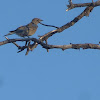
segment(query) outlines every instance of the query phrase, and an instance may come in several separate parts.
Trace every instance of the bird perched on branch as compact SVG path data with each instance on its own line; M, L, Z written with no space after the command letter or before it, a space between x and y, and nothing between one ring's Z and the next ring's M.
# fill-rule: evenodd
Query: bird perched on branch
M16 30L10 31L11 32L5 35L6 36L14 34L18 34L16 35L23 37L28 37L33 35L36 31L38 27L38 25L37 24L41 22L42 21L44 21L38 18L34 18L30 23L24 26L18 27Z

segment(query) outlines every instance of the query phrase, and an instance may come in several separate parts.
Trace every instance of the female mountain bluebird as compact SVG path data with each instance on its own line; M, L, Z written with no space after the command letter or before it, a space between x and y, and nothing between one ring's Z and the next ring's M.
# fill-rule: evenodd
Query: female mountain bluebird
M33 35L36 31L38 27L38 25L37 24L42 21L44 21L38 18L34 18L30 23L24 26L19 27L15 30L13 31L9 31L11 32L4 36L12 35L13 34L17 34L18 36L25 37L27 36L28 37Z

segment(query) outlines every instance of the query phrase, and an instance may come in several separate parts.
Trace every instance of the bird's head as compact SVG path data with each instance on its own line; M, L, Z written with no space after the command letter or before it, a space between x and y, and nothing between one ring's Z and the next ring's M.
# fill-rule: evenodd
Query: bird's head
M42 21L44 21L38 18L34 18L32 21L32 23L37 24L41 22Z

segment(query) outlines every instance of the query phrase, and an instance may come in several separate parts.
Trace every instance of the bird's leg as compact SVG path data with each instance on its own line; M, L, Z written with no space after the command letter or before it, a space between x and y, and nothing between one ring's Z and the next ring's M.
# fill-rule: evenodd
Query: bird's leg
M26 53L25 55L29 55L28 54L30 50L30 41L29 41Z
M29 36L26 37L31 38Z
M28 41L26 41L25 46L27 46ZM26 37L31 38L29 36ZM29 40L29 42L30 42L30 41Z
M27 46L27 42L29 41L26 41L25 46Z
M29 40L29 44L28 45L30 44L31 40ZM29 36L26 37L31 38Z

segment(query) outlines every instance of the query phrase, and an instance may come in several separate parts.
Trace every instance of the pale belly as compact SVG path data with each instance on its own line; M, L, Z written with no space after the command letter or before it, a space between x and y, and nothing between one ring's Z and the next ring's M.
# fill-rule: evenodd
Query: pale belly
M35 34L35 33L37 29L38 28L34 29L30 29L28 35L30 36L34 34Z

